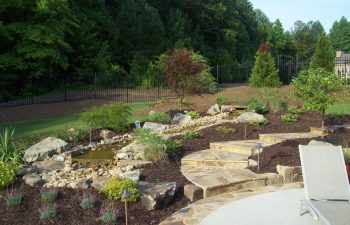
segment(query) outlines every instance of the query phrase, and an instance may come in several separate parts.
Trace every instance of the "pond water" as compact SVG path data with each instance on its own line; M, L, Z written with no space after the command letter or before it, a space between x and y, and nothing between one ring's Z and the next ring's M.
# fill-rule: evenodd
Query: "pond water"
M76 156L71 159L79 161L92 160L112 160L114 157L117 151L121 149L123 147L127 145L125 144L115 144L117 145L112 145L101 147L95 150L91 150L84 154Z

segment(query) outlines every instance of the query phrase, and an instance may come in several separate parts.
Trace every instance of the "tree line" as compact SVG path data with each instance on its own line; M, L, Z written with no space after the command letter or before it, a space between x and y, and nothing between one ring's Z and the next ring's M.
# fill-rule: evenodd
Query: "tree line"
M53 90L61 80L69 75L69 84L89 82L93 79L95 73L103 74L108 79L126 78L131 82L139 82L147 85L154 79L155 63L163 53L176 48L187 48L199 53L205 57L210 65L234 63L253 59L260 43L270 43L272 55L276 58L296 58L300 60L309 60L313 54L318 37L325 32L320 21L303 22L298 20L290 31L284 31L280 20L272 22L262 11L254 9L248 0L205 0L201 1L179 0L38 0L7 0L0 2L0 70L2 88L0 100L12 95L19 95L33 89ZM350 22L343 16L339 21L335 22L329 35L333 48L350 51ZM22 82L35 79L35 83Z

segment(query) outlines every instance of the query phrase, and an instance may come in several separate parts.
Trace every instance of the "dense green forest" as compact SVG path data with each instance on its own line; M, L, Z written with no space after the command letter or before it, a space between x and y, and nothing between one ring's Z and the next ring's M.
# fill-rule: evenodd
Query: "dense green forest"
M211 65L222 64L230 64L247 60L252 60L259 45L264 42L271 44L272 54L275 58L296 58L300 60L309 60L313 54L318 37L325 32L319 21L306 22L296 21L294 29L285 32L279 20L272 22L262 11L253 9L252 4L247 0L203 0L199 1L183 0L0 0L0 71L2 87L12 87L2 90L0 100L10 95L25 93L27 89L39 88L34 85L45 84L45 89L54 89L58 82L68 75L71 84L92 80L95 73L103 74L107 77L113 75L113 79L120 77L128 77L132 80L140 80L152 77L152 62L156 61L160 54L172 49L185 47L205 56ZM350 23L344 16L339 22L335 22L329 36L334 47L349 51L350 47L349 39ZM26 82L34 79L35 83Z

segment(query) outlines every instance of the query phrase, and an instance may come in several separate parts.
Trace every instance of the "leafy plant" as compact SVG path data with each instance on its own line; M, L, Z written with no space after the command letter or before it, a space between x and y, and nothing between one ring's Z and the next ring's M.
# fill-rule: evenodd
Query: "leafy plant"
M263 88L261 89L260 90L260 95L263 103L266 107L266 108L270 109L274 112L276 112L287 109L288 104L285 98L282 98L280 94L276 88Z
M220 126L216 128L216 131L221 132L219 133L231 134L237 131L233 128L232 128L225 126Z
M182 142L180 140L174 139L169 139L165 141L166 148L166 152L168 156L173 158L177 158L181 151Z
M229 103L228 98L227 96L218 95L216 98L216 102L219 106L220 108L223 104L224 105Z
M69 143L76 143L77 141L84 140L88 140L89 136L89 130L84 128L70 128L70 129L62 131L57 137Z
M201 117L200 116L199 112L195 111L190 111L185 114L189 116L193 119L197 119Z
M40 219L49 219L55 217L57 213L56 208L53 204L49 203L45 203L39 210L40 215Z
M259 126L268 124L268 119L264 118L265 119L257 120L256 120L249 122L250 125Z
M131 193L131 197L127 198L126 200L129 202L135 202L140 199L140 195L137 188L135 184L131 179L118 177L113 177L105 183L102 189L102 191L108 198L118 200L125 201L125 199L121 198L122 194L124 190L127 190Z
M331 72L328 72L320 67L315 69L310 69L301 71L299 75L292 80L292 86L295 92L296 97L304 100L303 109L320 111L324 118L325 111L329 105L331 105L335 102L336 98L333 94L335 92L343 89L343 85L341 80Z
M119 210L112 201L107 201L103 202L102 206L99 212L99 217L104 223L109 224L116 224L117 220L117 218L121 216L121 214Z
M347 145L347 149L346 147L343 147L343 151L344 159L347 164L350 164L350 147L349 149Z
M56 189L42 189L41 192L41 201L44 203L50 203L56 200L58 196L58 190Z
M247 106L248 111L252 111L258 113L263 114L267 112L267 110L259 100L253 98L248 101Z
M83 195L83 197L80 204L81 207L86 210L87 209L92 209L94 206L96 201L96 197L91 193L84 192Z
M198 138L202 136L202 133L201 133L197 131L186 131L184 135L186 139L194 139Z
M14 178L16 174L15 170L16 168L16 166L12 164L8 164L1 161L0 162L0 189L7 187L11 183Z
M148 120L152 122L168 123L170 121L170 117L167 113L161 112L154 111L156 112L152 112L148 117Z
M300 116L297 114L289 113L287 113L281 116L282 121L287 122L296 122L298 121Z
M275 65L275 62L271 54L270 50L270 46L267 44L261 44L255 56L255 63L251 74L249 80L249 84L253 87L279 87L281 84L278 74L278 70Z
M19 148L16 148L15 144L13 142L13 137L15 130L7 127L5 129L1 130L0 137L0 161L1 161L5 163L19 164L21 161L21 152Z
M18 191L20 190L15 189L12 189L8 190L6 195L5 198L6 204L8 207L12 207L20 205L21 203L22 196L20 192Z
M128 120L131 115L131 108L127 105L115 103L116 104L110 104L99 107L93 107L86 111L81 114L81 120L87 123L91 121L94 127L99 128L107 128L112 129L116 131L122 131L126 129L128 125Z
M215 89L215 84L214 77L210 73L208 64L204 57L187 49L183 48L181 49L175 49L167 53L164 57L160 58L160 64L163 71L165 75L165 81L168 86L173 90L180 99L180 109L182 109L182 104L183 100L187 95L194 94L199 94L204 92L213 91L210 89Z
M135 141L142 144L146 146L146 148L144 154L144 158L147 160L152 161L154 162L163 160L167 158L167 149L165 144L165 140L164 140L150 129L134 129L134 133Z

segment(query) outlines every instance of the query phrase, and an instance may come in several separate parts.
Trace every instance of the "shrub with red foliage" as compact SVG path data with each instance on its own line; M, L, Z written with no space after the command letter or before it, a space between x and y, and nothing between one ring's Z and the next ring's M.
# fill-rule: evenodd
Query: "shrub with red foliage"
M258 52L262 54L267 54L270 50L270 45L267 43L262 43L259 47Z

